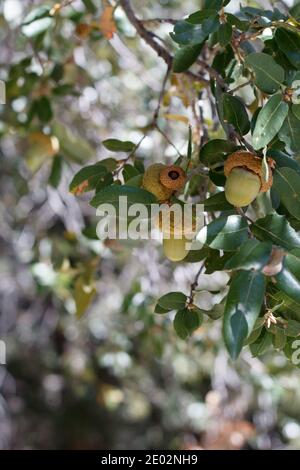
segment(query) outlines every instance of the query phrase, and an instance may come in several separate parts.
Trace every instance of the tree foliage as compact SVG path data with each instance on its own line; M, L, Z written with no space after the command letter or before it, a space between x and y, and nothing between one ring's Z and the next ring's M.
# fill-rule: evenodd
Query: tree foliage
M171 26L170 34L160 38L153 31L163 23L162 19L141 18L131 1L121 0L116 4L105 2L100 14L95 1L83 1L80 10L70 8L71 2L63 2L52 7L44 5L31 9L23 20L22 34L33 52L10 65L6 79L7 103L2 111L5 123L1 133L16 132L27 142L26 165L34 173L48 163L48 185L57 189L64 175L68 175L70 193L84 200L81 205L96 207L103 202L115 203L120 195L127 195L130 203L142 202L149 206L157 199L142 187L142 177L149 163L142 150L145 140L158 133L176 154L171 157L158 150L155 161L179 164L187 171L187 181L183 190L175 195L184 204L190 201L204 203L206 224L197 236L205 244L200 251L191 251L182 263L199 263L199 269L189 291L165 294L157 300L153 315L176 311L174 326L179 338L186 339L205 322L212 322L213 311L203 311L194 299L202 296L197 284L203 272L210 274L221 271L230 274L216 321L223 322L224 341L231 357L236 359L244 345L250 345L252 354L257 356L272 346L290 358L289 344L295 336L293 327L300 328L300 273L298 252L300 245L300 165L298 158L300 123L298 96L300 85L299 14L297 5L289 10L242 7L234 14L227 11L229 1L203 2L201 10L188 12L179 20L165 19ZM67 122L62 122L57 110L61 102L67 103L70 97L80 99L80 84L93 88L91 77L74 62L73 47L60 31L72 27L74 42L93 45L110 40L132 28L128 48L134 36L140 37L157 56L153 57L165 71L161 83L157 82L156 104L147 114L142 126L128 130L128 138L118 138L118 133L102 136L101 158L95 154L94 142L101 137L94 129L83 132L88 123L83 123L80 136L73 132ZM224 163L235 150L249 151L261 159L262 174L268 181L266 155L275 161L273 186L269 192L260 195L246 208L236 209L224 198ZM67 274L78 316L83 314L96 295L97 259L95 253ZM88 242L96 241L94 212L90 212L80 236ZM181 126L186 137L179 150L169 134L166 127ZM127 135L128 120L119 124L123 136ZM21 97L26 100L20 112L15 102ZM113 76L117 63L110 63L104 58ZM132 101L132 113L139 113L138 104ZM260 335L253 334L259 329Z

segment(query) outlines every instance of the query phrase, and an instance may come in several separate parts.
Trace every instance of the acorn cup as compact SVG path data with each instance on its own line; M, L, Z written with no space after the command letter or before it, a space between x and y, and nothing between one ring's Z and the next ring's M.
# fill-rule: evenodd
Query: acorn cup
M152 165L148 167L144 174L142 187L155 195L159 202L168 201L174 192L180 189L184 186L186 180L186 176L184 171L180 167L175 165L169 166L159 163Z
M225 162L224 167L224 173L227 178L225 186L225 196L228 202L237 207L243 207L249 205L257 197L260 192L266 192L271 188L273 181L272 169L274 168L275 164L274 160L270 158L267 159L269 170L269 176L267 181L264 180L262 168L262 159L251 153L246 151L237 151L229 156Z

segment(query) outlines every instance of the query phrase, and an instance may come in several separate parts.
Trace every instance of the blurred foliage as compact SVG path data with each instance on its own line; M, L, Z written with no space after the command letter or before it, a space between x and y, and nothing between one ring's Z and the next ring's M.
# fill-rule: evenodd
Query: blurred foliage
M197 263L172 264L161 256L161 248L156 242L99 241L95 235L96 216L84 193L79 199L69 192L70 181L83 166L101 164L109 173L115 171L115 155L111 138L137 144L148 131L138 149L135 165L138 174L145 165L163 160L170 164L187 151L188 132L186 122L192 121L194 148L199 146L198 109L188 106L201 96L202 89L188 90L184 76L173 77L162 103L164 116L159 119L160 131L150 127L166 69L155 53L139 39L120 7L115 10L116 34L109 14L104 18L101 0L77 0L58 8L55 1L4 0L0 6L0 79L5 81L7 102L0 106L0 195L1 230L0 235L0 337L7 343L7 367L0 368L0 448L69 449L129 449L298 448L300 443L300 413L299 370L292 366L287 357L265 351L263 363L246 349L233 364L223 346L220 323L213 320L222 316L222 302L228 291L228 274L220 271L226 262L212 246L198 260L206 259L206 272L200 276L194 303L205 314L203 323L186 342L177 338L172 327L174 312L167 315L153 314L157 299L169 291L188 292L198 270ZM179 19L200 7L195 1L164 0L153 2L143 0L135 3L140 17ZM210 128L212 138L220 139L225 135L215 127L210 108L204 105L202 117ZM173 26L168 23L155 24L155 31L174 49L170 36ZM196 175L189 187L190 194L202 195L203 175ZM210 179L220 181L220 174L213 168ZM221 40L226 43L229 32L223 31ZM219 151L220 160L232 148ZM299 230L299 222L290 220L291 225ZM206 148L204 158L210 158L211 149ZM102 184L112 184L109 176ZM232 13L239 6L232 2ZM96 182L88 176L88 185Z

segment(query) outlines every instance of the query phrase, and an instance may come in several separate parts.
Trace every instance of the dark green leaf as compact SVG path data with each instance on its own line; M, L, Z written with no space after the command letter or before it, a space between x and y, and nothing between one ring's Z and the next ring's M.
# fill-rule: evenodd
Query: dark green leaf
M232 35L232 26L228 23L223 23L225 24L221 24L217 32L218 37L218 41L220 45L225 46L231 41Z
M49 98L45 96L43 96L37 101L35 107L37 115L41 122L45 123L49 122L52 118L53 116L51 104Z
M213 139L208 142L201 148L200 153L200 161L205 164L209 166L213 165L220 162L224 161L226 157L229 153L233 153L237 148L233 143L227 140L219 139Z
M272 244L269 242L261 242L251 239L246 241L232 257L226 262L225 268L230 270L237 269L251 270L252 269L256 270L260 270L267 264L269 259L271 255L272 248Z
M49 178L49 184L55 188L57 187L60 181L61 177L63 164L63 160L61 156L59 155L58 155L53 158L53 161L51 171Z
M290 225L286 219L286 217L273 213L275 214L270 214L263 218L257 220L255 223L251 225L251 230L254 235L258 238L265 241L270 241L277 245L289 250L296 248L300 248L300 237L294 229Z
M285 143L287 150L291 152L291 153L295 153L299 152L300 144L300 121L295 117L294 113L290 110L278 134L280 140Z
M273 58L267 54L263 53L255 53L248 54L245 61L245 65L253 70L255 74L255 82L258 87L263 91L267 93L271 94L277 91L280 87L284 80L285 74L283 68L277 64Z
M174 32L170 33L173 40L179 44L186 45L198 45L204 42L208 35L216 31L219 26L219 20L214 16L206 19L200 24L193 24L187 21L181 21L177 22L174 28Z
M107 149L113 152L131 152L135 149L136 145L133 142L129 141L123 141L115 139L107 139L102 142L102 143L105 147Z
M167 294L166 294L158 299L157 304L158 305L165 310L169 311L174 310L182 309L184 308L187 301L187 296L180 292L171 292Z
M272 340L273 346L274 348L280 350L284 348L286 343L286 337L283 330L280 328L275 328L273 334Z
M215 9L211 8L204 8L201 10L199 10L191 14L184 20L188 22L188 23L195 24L200 24L204 22L206 20L212 17L216 17L216 13Z
M244 341L251 333L253 329L260 312L264 297L265 291L265 278L261 273L253 271L239 271L232 278L229 291L226 302L223 325L223 336L227 348L233 360L237 358L243 346Z
M203 204L204 206L204 210L208 212L221 211L228 211L233 210L233 206L228 202L225 196L225 192L220 192L213 195L204 201L202 201L198 204Z
M291 215L300 220L300 176L297 172L290 168L277 168L274 174L274 187L278 193L280 197L282 204L284 205Z
M243 243L248 239L248 228L246 220L238 215L232 215L227 217L221 217L213 221L205 227L202 228L197 236L197 240L211 247L212 248L227 251L234 251Z
M282 96L278 94L271 97L266 104L261 110L258 115L256 122L252 140L253 142L253 146L256 150L266 146L275 136L278 132L282 126L285 119L288 113L288 104L282 100Z
M277 44L280 49L285 55L287 57L291 64L298 68L300 67L300 39L298 35L284 28L277 28L275 35L275 40Z
M229 94L224 93L222 98L223 112L223 116L224 122L232 125L237 132L241 135L247 134L250 129L250 124L247 112L244 104L241 99L238 98Z
M184 262L191 263L195 263L203 260L204 259L205 259L209 252L209 248L207 247L203 247L202 249L198 250L191 250L184 259Z
M185 308L178 311L175 316L173 324L175 330L177 334L181 339L186 339L194 331L200 326L200 318L198 313L192 310Z
M139 172L138 171L134 166L127 164L125 164L123 168L122 173L124 180L126 183L132 178L136 176L139 176Z
M284 153L279 151L275 151L271 149L267 151L267 155L272 157L275 160L276 164L276 168L278 168L287 167L292 169L298 173L300 176L300 164L295 160L291 157Z
M284 330L284 334L287 336L292 337L298 337L300 334L300 322L297 321L292 319L289 319L286 327Z
M255 342L250 345L250 350L254 358L255 357L260 356L269 350L272 344L272 334L270 333L265 329L264 329L259 337Z
M97 11L97 7L95 6L93 1L91 0L82 0L82 1L85 6L87 11L93 14L95 14Z
M224 170L223 167L218 167L220 168L212 169L209 172L209 177L213 183L217 186L222 187L224 187L226 182L226 178L224 174Z
M114 185L105 188L97 193L91 201L90 203L93 207L97 207L104 203L109 203L113 205L117 208L119 208L119 199L121 195L127 197L127 201L128 207L133 204L138 203L144 204L148 208L153 204L157 203L155 196L151 193L141 188L131 186L123 185Z
M292 104L292 108L291 106L292 112L297 119L300 120L300 104Z
M95 178L98 180L106 175L107 171L106 168L99 164L95 164L83 168L74 176L69 186L70 192L75 193L79 192L79 193L88 191L95 188L96 184L91 186L91 180Z
M191 46L187 46L177 49L174 56L173 65L173 72L176 73L180 73L188 69L197 59L201 51L203 45L201 44L197 44L199 45Z
M281 290L293 301L297 303L300 308L300 249L296 249L291 251L285 258L283 264L283 268L281 272L276 275L276 286Z

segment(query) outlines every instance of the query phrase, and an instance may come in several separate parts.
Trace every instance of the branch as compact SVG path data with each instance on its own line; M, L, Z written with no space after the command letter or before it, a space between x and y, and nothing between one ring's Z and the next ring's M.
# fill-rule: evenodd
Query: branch
M204 262L200 267L190 287L189 302L190 305L193 304L195 292L198 285L199 279L205 267Z
M143 22L136 17L133 9L129 0L121 0L119 2L123 9L127 17L130 22L135 28L140 37L144 39L147 44L157 53L157 55L163 59L170 68L172 64L172 57L170 53L163 47L157 43L157 42L153 37L151 32L150 32L144 27Z
M120 0L119 4L121 5L127 17L130 22L135 28L138 34L157 54L160 57L164 60L170 70L172 66L173 57L167 49L158 43L155 37L152 32L147 30L144 26L144 21L137 18L129 0ZM187 71L182 73L191 79L202 83L208 86L210 84L209 81L189 71Z

